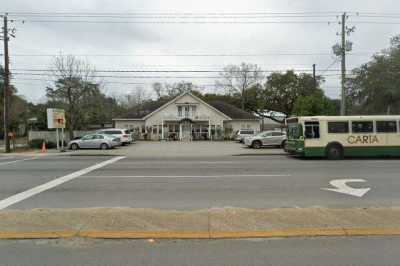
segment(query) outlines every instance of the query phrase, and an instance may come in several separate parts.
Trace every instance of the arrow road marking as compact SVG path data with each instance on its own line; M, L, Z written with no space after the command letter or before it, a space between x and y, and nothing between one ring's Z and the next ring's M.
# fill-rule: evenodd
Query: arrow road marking
M351 187L346 183L362 183L367 182L366 180L362 179L336 179L338 180L334 180L330 181L330 183L334 188L322 188L322 190L332 191L335 192L349 195L357 197L362 197L372 188L355 188Z

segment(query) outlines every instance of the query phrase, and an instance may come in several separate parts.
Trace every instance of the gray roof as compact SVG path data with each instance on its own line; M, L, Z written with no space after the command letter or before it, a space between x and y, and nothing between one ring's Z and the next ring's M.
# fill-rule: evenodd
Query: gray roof
M123 115L118 118L125 119L141 119L147 115L153 112L168 102L167 100L161 100L159 101L151 101L147 102L141 106L135 107L131 109Z
M252 114L241 109L235 106L225 102L221 101L209 101L211 102L206 102L218 110L231 118L235 120L257 120L258 118Z
M237 120L256 120L259 118L248 112L244 111L239 108L235 106L222 101L211 101L206 103L208 104L226 115L232 119ZM123 115L117 118L122 119L142 119L147 115L153 112L168 102L167 99L163 101L154 101L145 103L143 106L133 108Z

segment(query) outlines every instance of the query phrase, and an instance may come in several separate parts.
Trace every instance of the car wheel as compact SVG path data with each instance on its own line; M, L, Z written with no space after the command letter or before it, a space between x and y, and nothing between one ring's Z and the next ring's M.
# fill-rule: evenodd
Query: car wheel
M70 147L71 149L72 150L78 150L79 148L78 144L74 143L73 144L72 143Z
M256 149L260 149L262 147L262 143L259 141L253 141L252 146L252 148Z
M329 145L327 149L327 155L328 159L333 160L338 160L343 159L344 154L343 153L343 149L340 145L336 144L332 144L334 145Z
M110 147L105 143L104 143L100 145L100 149L102 150L106 150Z

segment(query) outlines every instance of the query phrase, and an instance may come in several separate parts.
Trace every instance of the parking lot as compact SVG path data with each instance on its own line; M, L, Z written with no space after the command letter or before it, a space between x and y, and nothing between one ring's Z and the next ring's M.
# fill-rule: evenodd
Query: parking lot
M224 142L211 142L207 141L191 142L165 141L161 142L145 141L139 141L128 146L124 146L104 151L94 150L81 150L73 152L76 155L120 155L132 158L176 158L181 157L186 158L201 157L208 158L212 157L229 156L254 155L284 155L285 153L282 149L274 147L266 147L258 150L249 148L242 144L230 141Z
M46 156L28 155L0 156L0 208L6 209L113 207L157 208L186 210L229 206L255 208L300 207L344 207L398 206L400 202L398 195L400 187L399 175L400 169L399 160L369 159L350 159L339 161L300 159L287 156L275 149L250 150L235 143L168 143L144 142L99 154L99 151L87 151L69 152L65 154L50 154ZM362 197L326 190L332 188L331 181L342 180L364 180L351 184L352 189L370 188Z

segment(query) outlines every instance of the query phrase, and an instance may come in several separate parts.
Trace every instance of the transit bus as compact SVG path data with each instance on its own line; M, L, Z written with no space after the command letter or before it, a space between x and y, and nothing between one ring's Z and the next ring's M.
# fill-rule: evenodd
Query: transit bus
M288 140L285 148L286 152L307 157L326 157L333 160L337 160L346 157L387 156L400 156L400 116L389 116L326 116L304 117L295 117L287 119L287 134Z

